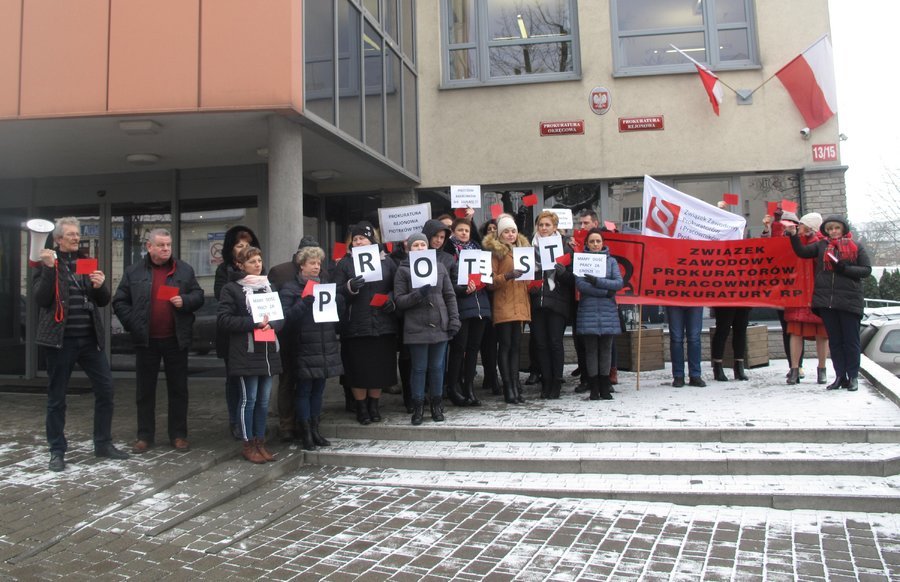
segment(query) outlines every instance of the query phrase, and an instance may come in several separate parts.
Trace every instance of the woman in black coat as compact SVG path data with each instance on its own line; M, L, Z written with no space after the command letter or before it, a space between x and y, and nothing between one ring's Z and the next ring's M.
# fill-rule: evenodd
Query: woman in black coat
M302 296L308 282L321 283L329 282L321 268L325 253L320 247L306 247L298 251L296 259L300 270L297 277L283 285L279 292L287 325L286 331L293 340L295 348L294 372L297 382L294 406L297 424L300 428L301 445L304 450L315 450L317 446L329 446L330 442L318 433L326 378L342 375L344 371L336 322L316 322L313 313L314 294ZM344 297L338 295L338 313Z
M222 288L217 313L217 326L228 334L227 375L236 378L241 388L239 410L239 419L243 443L243 455L249 462L260 463L276 460L265 446L266 423L273 376L282 372L278 341L274 338L270 341L257 337L256 331L266 332L280 330L284 322L280 320L270 322L267 315L259 322L255 322L250 307L251 297L256 294L273 292L263 272L262 252L256 247L247 247L238 254L237 261L242 274L239 279L229 282Z
M804 246L796 232L790 239L795 253L802 258L815 259L815 273L812 309L823 320L827 333L832 362L836 375L834 382L826 387L830 390L845 388L852 392L857 390L861 351L859 329L864 307L863 282L871 273L871 264L864 248L853 240L847 222L839 216L829 216L823 221L820 231L826 238Z

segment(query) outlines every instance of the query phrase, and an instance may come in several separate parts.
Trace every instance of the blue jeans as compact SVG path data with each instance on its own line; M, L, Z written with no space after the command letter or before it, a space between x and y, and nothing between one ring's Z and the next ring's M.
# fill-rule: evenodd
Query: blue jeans
M247 441L253 438L261 438L265 436L269 402L272 384L272 376L238 376L241 388L239 409L241 428L243 439Z
M701 338L703 307L694 307L668 306L666 310L670 334L670 353L673 378L684 378L684 348L685 340L687 341L688 363L689 376L693 378L701 376L700 362L701 358Z
M296 419L298 423L308 423L311 417L320 417L326 380L325 378L317 378L315 379L297 379L296 397L294 403Z
M830 354L837 379L845 378L850 379L857 378L859 373L861 345L859 336L860 316L847 311L825 308L818 310L827 332Z
M439 401L442 395L446 351L448 342L444 341L433 344L408 344L411 357L411 376L410 380L412 400L416 402L423 402L426 383L426 375L430 398L434 401Z
M94 418L93 437L95 450L101 450L111 444L111 426L113 411L113 390L111 373L109 363L105 354L99 347L95 338L91 335L87 337L65 338L61 348L47 348L48 397L46 419L46 434L51 453L65 453L67 449L67 441L64 434L66 406L66 391L75 363L79 364L91 381L94 394Z

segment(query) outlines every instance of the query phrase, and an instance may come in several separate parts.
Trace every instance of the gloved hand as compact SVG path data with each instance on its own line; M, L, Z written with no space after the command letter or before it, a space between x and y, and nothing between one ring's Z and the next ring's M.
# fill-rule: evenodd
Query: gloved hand
M833 270L838 273L841 274L845 273L847 265L849 264L847 260L842 260L833 264Z
M563 276L566 272L566 266L556 262L555 266L556 275L559 276Z
M419 293L422 297L423 298L427 298L433 285L427 284L417 289Z
M315 298L313 294L311 294L304 297L302 297L302 299L306 304L311 305L314 303Z
M389 298L380 308L383 312L388 313L393 313L396 309L396 304Z
M613 290L609 290L607 294L608 299L609 298L613 298L616 296L617 292Z
M507 280L512 280L522 276L523 272L522 270L513 270L509 272L507 272L503 277Z
M348 281L348 285L351 291L355 293L364 286L365 282L364 278L362 276L358 276L353 278Z
M589 274L584 274L584 278L589 284L594 285L595 285L597 281L597 277L593 275Z

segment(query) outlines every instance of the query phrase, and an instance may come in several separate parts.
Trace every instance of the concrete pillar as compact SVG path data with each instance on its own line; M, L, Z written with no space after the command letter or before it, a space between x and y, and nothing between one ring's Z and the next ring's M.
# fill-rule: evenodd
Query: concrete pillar
M847 212L847 196L845 178L846 166L831 166L833 167L805 168L800 174L800 182L803 212L818 212L825 216L837 214L846 218Z
M268 245L265 255L267 265L271 266L291 259L303 234L303 187L302 138L300 125L280 115L270 115L268 119L268 202L267 206L268 236Z

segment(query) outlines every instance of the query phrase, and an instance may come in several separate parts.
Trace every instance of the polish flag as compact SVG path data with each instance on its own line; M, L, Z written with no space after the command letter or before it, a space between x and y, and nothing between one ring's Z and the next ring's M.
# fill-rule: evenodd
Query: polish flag
M820 126L833 116L837 110L837 100L832 47L827 34L777 72L776 75L785 87L810 129Z
M670 45L675 50L694 64L700 76L703 85L707 93L714 112L718 117L719 113L719 105L723 102L724 94L722 83L716 75L706 67L691 57L683 51L674 45Z

